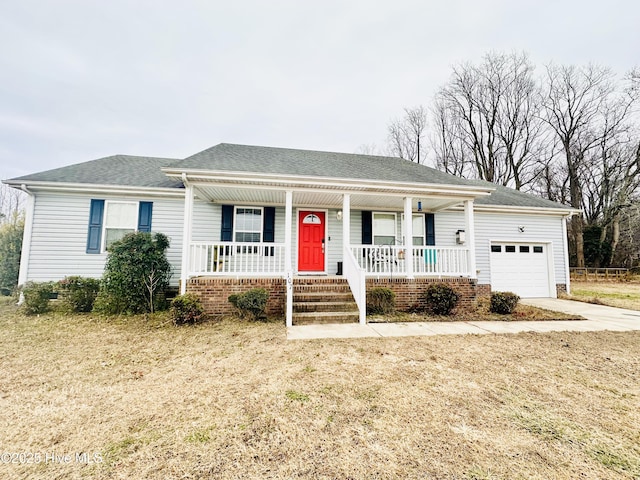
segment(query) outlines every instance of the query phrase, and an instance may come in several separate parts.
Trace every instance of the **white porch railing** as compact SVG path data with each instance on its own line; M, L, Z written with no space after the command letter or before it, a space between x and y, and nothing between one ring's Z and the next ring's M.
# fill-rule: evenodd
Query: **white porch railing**
M413 260L413 275L458 276L471 276L469 265L469 250L463 247L412 246ZM368 276L383 275L406 274L406 266L405 257L406 247L399 245L350 245L350 251Z
M359 321L362 325L366 323L366 295L365 272L363 268L359 264L351 250L345 246L344 250L343 267L343 271L351 290L359 310Z
M285 245L277 243L247 243L221 242L215 243L195 242L191 244L189 272L189 276L208 275L285 275Z

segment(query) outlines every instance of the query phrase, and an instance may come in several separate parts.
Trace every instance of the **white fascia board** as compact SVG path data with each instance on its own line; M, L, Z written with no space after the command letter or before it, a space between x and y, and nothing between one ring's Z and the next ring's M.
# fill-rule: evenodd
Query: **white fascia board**
M491 187L481 187L470 185L439 184L411 182L392 182L379 180L359 179L341 179L329 177L312 177L296 175L265 174L261 173L200 170L185 170L169 168L163 168L162 171L170 177L177 178L182 178L182 174L186 174L190 181L208 183L217 181L221 183L246 182L250 181L259 184L270 183L285 186L301 186L322 188L326 189L327 187L346 190L368 188L372 190L387 190L402 189L421 195L432 193L454 194L474 197L490 195L495 189Z
M18 182L2 181L13 188L21 188L21 185L25 185L34 191L55 191L73 193L104 193L133 195L156 196L168 196L181 198L185 196L184 189L180 188L128 186L97 184L64 183L56 182L32 181L22 181Z
M553 216L560 216L565 217L579 214L582 210L567 207L567 208L532 207L500 205L482 205L474 204L474 211L483 213L506 214L527 214ZM450 210L457 210L459 207L454 207Z

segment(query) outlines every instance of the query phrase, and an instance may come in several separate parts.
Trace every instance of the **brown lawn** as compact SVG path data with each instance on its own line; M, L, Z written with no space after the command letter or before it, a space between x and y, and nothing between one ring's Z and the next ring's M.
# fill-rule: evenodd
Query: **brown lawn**
M17 315L10 304L0 304L0 412L1 449L0 478L57 479L79 478L116 479L149 478L178 479L206 478L429 479L639 479L640 473L640 333L568 333L301 341L286 341L284 325L276 323L249 324L230 320L176 329L161 316L112 319L56 314L30 318ZM75 461L83 451L100 462Z

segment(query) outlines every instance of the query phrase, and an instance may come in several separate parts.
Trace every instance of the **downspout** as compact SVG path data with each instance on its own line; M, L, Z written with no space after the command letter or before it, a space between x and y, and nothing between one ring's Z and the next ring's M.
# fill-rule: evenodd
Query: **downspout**
M29 190L25 184L21 184L20 189L27 194L27 202L22 243L18 282L18 286L25 284L28 278L28 272L32 235L35 204L35 195ZM21 305L24 301L24 293L21 291L19 296L18 305Z

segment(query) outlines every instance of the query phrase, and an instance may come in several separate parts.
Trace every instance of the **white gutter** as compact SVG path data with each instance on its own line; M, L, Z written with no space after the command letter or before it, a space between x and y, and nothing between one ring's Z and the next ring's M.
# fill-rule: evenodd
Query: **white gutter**
M78 193L106 193L132 195L157 196L163 196L184 197L184 188L158 187L126 186L117 185L95 184L65 183L57 182L31 181L23 183L18 183L4 180L4 183L14 188L20 188L28 186L31 190L44 191L58 191Z

